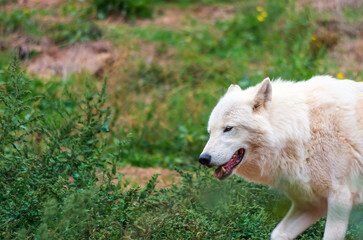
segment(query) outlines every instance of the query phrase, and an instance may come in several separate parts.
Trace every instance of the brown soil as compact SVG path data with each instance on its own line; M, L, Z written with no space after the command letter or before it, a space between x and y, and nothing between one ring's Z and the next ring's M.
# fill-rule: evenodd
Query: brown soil
M172 184L177 183L177 177L180 175L175 171L159 168L142 168L136 167L128 166L118 170L118 173L121 174L121 184L127 184L127 187L139 186L142 187L146 186L146 185L154 174L159 174L157 181L156 188L163 188L170 187ZM101 173L99 176L99 182L100 184L105 181L102 178ZM69 177L68 180L69 183L74 183L73 177ZM112 180L112 183L116 185L119 180Z
M160 10L158 14L152 19L138 20L136 25L144 26L155 25L155 26L171 28L179 28L186 25L190 24L191 19L195 19L204 23L212 23L217 20L230 19L234 14L236 10L232 7L224 7L208 6L203 7L199 7L188 11L176 9Z
M330 56L338 63L339 69L342 73L343 72L351 71L356 74L363 71L361 65L356 63L362 63L363 61L363 40L362 38L359 38L355 39L346 39L342 41L336 46L334 50L330 52Z
M141 186L145 186L154 174L160 174L157 179L157 183L156 187L158 188L162 188L169 187L174 183L176 183L177 179L176 179L179 175L176 171L166 170L168 169L156 168L141 168L129 166L119 170L118 172L123 174L125 176L120 180L124 183L125 181L129 182L131 186L136 184ZM112 181L116 184L117 184L117 180Z
M321 11L331 10L335 11L339 11L342 7L349 6L357 7L359 4L361 0L302 0L298 1L298 7L309 6L311 6L315 8L316 10Z
M55 75L59 75L64 78L75 72L80 73L78 72L86 71L95 75L101 75L105 66L111 64L112 64L113 59L117 54L110 42L104 41L96 41L98 42L78 43L69 47L60 49L58 48L53 48L41 54L28 64L28 72L43 78L48 78Z

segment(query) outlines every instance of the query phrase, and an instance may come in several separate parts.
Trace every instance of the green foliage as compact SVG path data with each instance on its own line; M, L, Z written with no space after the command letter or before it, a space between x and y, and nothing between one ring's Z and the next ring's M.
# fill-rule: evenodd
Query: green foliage
M259 82L265 77L292 79L305 79L317 74L336 74L340 70L327 54L327 46L312 47L312 36L320 19L313 9L297 9L294 1L277 1L163 0L143 1L119 0L105 1L99 0L85 1L71 0L52 9L15 9L0 13L0 31L5 36L15 32L40 37L49 37L62 46L81 41L92 41L102 37L122 47L120 65L117 58L109 73L112 112L105 107L105 90L95 95L94 86L99 83L95 77L84 91L83 75L75 75L62 82L55 78L50 81L36 80L28 81L15 65L8 71L0 70L0 213L0 239L186 239L268 239L272 230L287 212L290 204L286 198L266 187L246 182L236 177L221 182L214 178L208 170L192 168L208 137L205 127L211 110L230 84L234 83L246 88ZM180 183L168 189L155 190L156 175L145 188L131 188L125 185L114 185L112 180L122 180L123 176L116 171L123 163L144 167L162 166L167 168L182 167ZM99 20L114 15L130 20L152 16L153 10L169 8L186 13L181 22L144 25L103 21L91 21L95 11ZM347 239L356 240L362 235L362 206L352 213ZM203 4L211 4L211 9L227 6L235 9L224 18L212 16L206 20L194 13L203 12ZM325 222L322 218L297 239L321 239ZM341 17L358 23L362 17L355 8L343 8ZM8 63L8 52L0 52L0 63ZM353 79L363 78L362 73L343 73Z
M102 132L108 132L110 109L104 108L105 100L105 84L100 94L93 94L87 93L84 100L80 101L72 100L76 107L69 111L69 101L47 102L55 113L50 116L42 116L39 112L41 98L33 96L29 89L29 83L19 71L17 64L13 63L10 70L1 75L0 102L0 135L1 139L0 152L0 188L1 192L0 227L1 238L12 239L17 231L21 235L33 236L37 234L44 237L69 239L69 236L92 236L97 235L102 236L106 228L117 219L121 230L128 224L130 214L141 205L150 194L155 186L156 177L151 180L145 190L133 189L126 191L121 191L122 185L113 185L111 181L116 178L117 155L110 154L109 157L102 155L103 144L98 135ZM110 234L122 235L122 231L114 229ZM112 213L114 215L106 220L97 221Z
M35 22L36 21L32 20L32 14L28 12L30 11L28 10L16 9L15 10L10 12L8 11L0 11L0 33L3 34L8 34L17 31L25 32L29 32L33 30L34 28Z
M152 5L152 1L148 0L92 0L92 4L96 10L98 18L103 19L111 15L115 15L124 17L126 19L130 19L132 20L136 18L148 18L152 17L153 11Z
M100 186L92 188L87 190L74 192L65 198L60 202L52 199L45 203L42 218L42 223L37 234L37 238L44 239L80 239L84 238L91 239L117 239L123 237L128 226L133 223L133 219L138 216L151 204L155 201L155 196L151 197L151 193L153 193L157 176L155 175L149 182L144 189L134 188L127 190L119 185L114 185L111 181L107 181Z
M99 39L102 35L102 31L97 25L90 21L86 21L78 19L74 22L70 23L55 23L47 27L46 31L50 38L54 39L55 43L62 46L65 45L71 45L77 42L82 42L93 41Z
M193 169L197 176L194 176L190 173L180 172L182 177L181 182L181 186L175 186L165 192L166 193L162 196L164 205L162 205L157 209L146 212L144 216L138 219L136 223L145 235L140 235L140 231L133 237L137 238L142 236L155 239L265 239L269 238L270 232L277 220L272 218L266 207L267 203L272 204L276 201L277 196L274 192L268 191L266 187L258 186L247 183L241 179L233 178L232 180L220 182L211 176L207 171L199 169ZM269 202L264 200L269 198Z

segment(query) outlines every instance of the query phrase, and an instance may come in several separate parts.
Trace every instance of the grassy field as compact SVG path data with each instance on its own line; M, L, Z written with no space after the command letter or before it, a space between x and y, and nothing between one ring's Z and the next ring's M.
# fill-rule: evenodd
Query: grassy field
M268 76L272 79L280 78L296 81L308 79L313 75L328 74L341 79L346 78L363 81L363 28L363 4L359 1L329 3L321 0L314 5L309 1L265 0L258 1L178 0L133 1L119 0L109 1L110 9L102 0L0 1L0 98L1 192L0 235L1 239L208 239L269 239L269 234L289 208L289 201L279 193L264 186L248 183L237 177L221 182L215 179L209 170L199 167L197 159L208 137L206 129L209 113L230 84L239 84L243 89L255 84ZM145 187L127 186L127 179L114 186L110 180L123 177L117 171L128 165L144 168L157 167L179 171L177 183L168 188L155 188L156 181L154 177ZM346 239L362 239L362 207L353 213ZM323 218L301 235L298 239L321 239L325 222ZM18 58L19 69L14 64L14 57ZM101 90L106 77L107 85Z

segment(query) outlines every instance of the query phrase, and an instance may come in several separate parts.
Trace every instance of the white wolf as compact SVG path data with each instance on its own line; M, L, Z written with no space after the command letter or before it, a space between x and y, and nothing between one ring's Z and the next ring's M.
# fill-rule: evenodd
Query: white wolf
M209 167L217 167L213 174L221 180L235 174L254 182L262 183L285 192L292 201L292 205L287 215L272 232L271 239L293 239L321 217L327 213L327 218L323 240L344 239L352 207L363 202L363 84L349 80L337 80L328 76L317 76L307 81L295 83L278 80L273 82L267 78L257 86L242 90L238 85L231 85L224 97L220 99L210 116L208 127L210 137L198 161Z

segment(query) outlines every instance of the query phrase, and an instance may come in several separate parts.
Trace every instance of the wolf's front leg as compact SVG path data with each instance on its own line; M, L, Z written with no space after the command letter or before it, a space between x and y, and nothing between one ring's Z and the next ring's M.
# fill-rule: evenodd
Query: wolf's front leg
M323 215L325 214L325 206L319 208L310 206L302 205L296 204L298 203L293 203L288 213L285 217L277 226L273 231L271 235L271 240L291 240L302 232L315 222Z
M328 209L327 218L324 235L324 240L343 240L346 233L347 228L349 220L349 216L352 208L352 198L351 193L346 187L341 189L333 192L329 195L328 202Z

